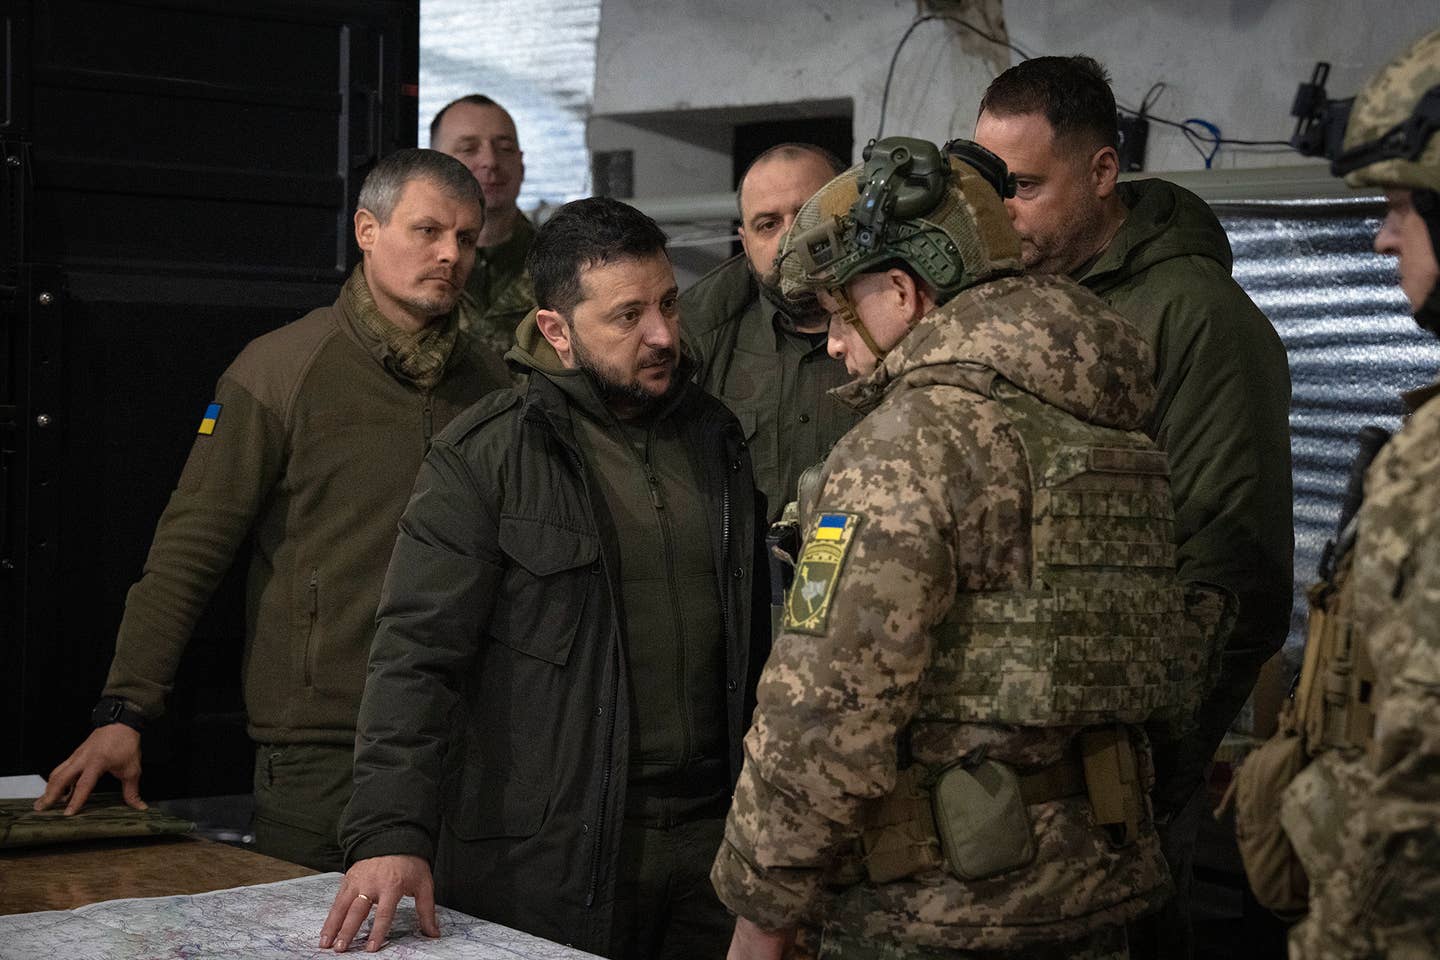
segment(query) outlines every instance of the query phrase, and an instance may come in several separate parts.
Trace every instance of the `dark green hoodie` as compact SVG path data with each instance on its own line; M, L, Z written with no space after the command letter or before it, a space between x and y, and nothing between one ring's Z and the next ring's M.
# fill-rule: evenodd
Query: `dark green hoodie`
M1200 732L1176 754L1166 750L1157 755L1161 776L1180 794L1190 790L1253 687L1261 665L1283 644L1289 624L1293 584L1292 488L1288 417L1290 385L1286 352L1273 327L1231 276L1232 254L1224 229L1206 203L1190 192L1160 179L1120 183L1120 194L1129 214L1113 241L1077 279L1136 325L1156 355L1157 404L1146 430L1168 454L1176 509L1177 562L1182 580L1216 583L1233 591L1240 600L1240 617L1230 640L1219 685L1200 715ZM1168 794L1163 781L1156 795L1161 806L1184 798Z

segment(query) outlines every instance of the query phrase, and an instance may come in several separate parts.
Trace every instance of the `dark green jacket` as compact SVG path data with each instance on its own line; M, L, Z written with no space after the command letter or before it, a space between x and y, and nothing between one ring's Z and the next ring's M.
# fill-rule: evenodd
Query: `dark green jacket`
M536 231L530 221L521 214L509 238L494 247L479 249L459 307L461 329L502 356L514 345L518 325L535 305L530 277L524 264Z
M1261 666L1283 643L1289 627L1293 582L1291 455L1288 428L1290 385L1286 352L1270 323L1231 276L1232 256L1226 233L1208 206L1194 194L1160 179L1147 179L1119 185L1129 215L1115 238L1078 280L1136 325L1156 355L1157 405L1146 430L1168 454L1176 512L1177 565L1182 580L1216 583L1233 591L1240 600L1239 620L1228 644L1219 685L1200 716L1200 732L1179 751L1157 750L1161 781L1156 800L1163 807L1184 797L1167 795L1167 781L1176 794L1189 792L1254 685Z
M608 951L627 778L629 672L625 658L613 521L575 438L570 402L531 352L541 340L524 337L507 358L533 370L525 386L487 399L456 420L431 446L405 513L384 590L357 737L355 792L341 825L347 862L384 854L415 854L433 862L439 902L487 919L595 952ZM680 423L703 483L726 637L725 663L726 735L730 782L737 776L757 678L769 643L749 456L733 415L688 382L671 415Z
M498 356L456 343L440 386L425 392L388 370L387 349L355 323L356 311L374 308L358 267L337 301L250 343L222 375L215 391L221 408L212 433L197 436L179 482L159 522L141 579L130 589L105 693L130 700L148 716L159 715L192 629L242 541L254 537L247 588L247 635L243 671L249 735L259 742L352 743L380 589L401 512L432 435L475 401L510 382Z
M817 345L811 337L788 329L780 309L761 294L744 256L737 256L714 269L681 296L682 331L699 364L697 381L708 392L724 401L739 420L752 449L757 487L766 495L769 520L776 520L786 504L795 499L798 480L803 470L824 460L833 446L860 418L828 394L829 389L850 382L843 363L828 357L823 338Z

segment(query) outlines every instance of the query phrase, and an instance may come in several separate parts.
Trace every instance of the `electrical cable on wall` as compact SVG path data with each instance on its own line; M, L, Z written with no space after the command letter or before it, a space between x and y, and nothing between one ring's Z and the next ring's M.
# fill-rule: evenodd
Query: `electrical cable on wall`
M1181 122L1165 118L1148 111L1168 84L1160 80L1149 88L1138 109L1117 102L1117 109L1124 113L1146 120L1152 120L1180 131L1192 148L1195 149L1208 170L1221 147L1279 147L1288 152L1294 149L1289 141L1231 138L1222 136L1219 127L1204 118L1193 117ZM952 15L928 14L916 18L908 27L894 49L887 72L883 90L876 139L880 139L883 134L893 76L902 49L918 27L925 22L941 20L957 24L989 42L1006 47L1027 61L1032 56L1012 42L997 37L967 21ZM1196 126L1205 133L1197 132Z
M930 21L941 20L956 24L997 45L1005 46L1025 60L1031 59L1030 55L1013 43L996 37L971 23L955 16L942 14L928 14L916 18L909 26L896 46L887 71L882 97L879 121L876 136L877 140L882 138L891 85L898 58L904 46L916 29L922 24Z

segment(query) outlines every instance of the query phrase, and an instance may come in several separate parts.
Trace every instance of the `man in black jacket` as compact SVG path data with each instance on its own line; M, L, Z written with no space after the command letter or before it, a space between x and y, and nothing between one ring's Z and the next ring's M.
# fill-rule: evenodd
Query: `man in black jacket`
M341 825L349 871L322 930L321 946L344 950L373 906L378 908L369 943L383 943L400 896L415 895L424 932L436 935L433 901L600 954L629 957L685 957L724 954L729 921L706 876L719 841L768 638L756 528L764 506L754 492L749 455L734 416L693 384L680 345L676 287L662 232L650 219L618 201L596 198L567 204L539 231L528 262L540 307L521 324L509 361L531 372L527 385L476 405L433 443L404 516L384 590L357 735L355 793Z

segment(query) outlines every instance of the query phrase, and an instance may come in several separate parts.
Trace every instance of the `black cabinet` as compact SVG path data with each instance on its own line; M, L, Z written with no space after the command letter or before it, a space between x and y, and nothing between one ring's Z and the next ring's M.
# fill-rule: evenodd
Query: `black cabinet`
M218 376L246 341L332 299L357 258L350 221L361 181L380 155L416 141L419 0L254 0L245 4L204 0L17 0L3 13L3 88L0 92L0 505L0 693L7 735L0 738L0 773L47 772L84 736L89 709L103 684L127 588L139 575L149 541ZM146 797L249 791L250 763L239 693L243 555L191 640L168 717L146 736Z

